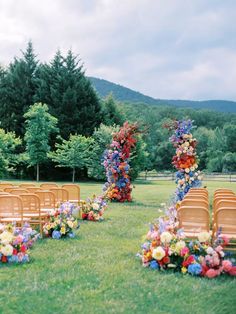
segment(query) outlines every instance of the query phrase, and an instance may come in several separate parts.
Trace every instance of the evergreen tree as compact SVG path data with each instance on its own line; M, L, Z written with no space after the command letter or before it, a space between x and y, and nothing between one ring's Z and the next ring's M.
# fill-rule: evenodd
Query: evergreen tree
M25 52L23 52L23 57L19 59L15 58L13 62L9 65L8 69L4 72L1 71L0 80L0 107L1 127L9 131L15 131L17 135L24 135L24 121L23 114L28 110L29 106L33 104L33 99L36 89L37 66L38 62L34 53L32 42L30 41Z
M70 135L78 133L88 136L92 134L95 127L101 123L101 106L94 90L89 80L85 77L82 66L79 59L70 50L65 58L61 54L58 50L50 65L42 65L39 69L39 78L37 82L38 87L35 99L36 101L45 102L48 104L51 113L58 118L62 138L68 139Z
M117 125L122 125L125 121L124 117L120 110L118 108L117 104L114 99L111 93L106 98L102 103L103 122L104 124L108 126Z
M47 160L47 154L50 150L49 140L50 134L57 131L56 125L57 123L57 119L48 113L48 106L45 104L37 103L32 105L29 109L24 116L26 119L26 131L25 136L26 148L26 152L29 158L28 163L32 166L36 165L37 175L37 181L39 181L39 165Z

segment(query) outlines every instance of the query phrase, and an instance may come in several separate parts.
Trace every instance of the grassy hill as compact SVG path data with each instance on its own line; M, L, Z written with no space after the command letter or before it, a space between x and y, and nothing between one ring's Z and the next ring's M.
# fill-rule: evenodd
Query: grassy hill
M105 97L112 92L115 98L119 101L126 102L124 101L131 102L135 102L144 103L152 105L171 105L181 107L187 107L199 109L209 109L224 112L231 112L236 113L236 102L232 101L220 100L208 100L202 101L180 100L156 99L120 85L113 83L109 81L92 77L87 77L91 82L96 90L100 97Z

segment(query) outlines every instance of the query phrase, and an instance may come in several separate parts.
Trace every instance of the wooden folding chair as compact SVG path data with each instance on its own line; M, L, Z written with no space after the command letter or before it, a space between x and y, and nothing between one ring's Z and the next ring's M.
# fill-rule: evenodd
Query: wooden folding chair
M226 236L230 239L229 246L227 249L232 250L236 250L236 207L222 207L216 211L215 217L215 221L213 229L213 234L214 238L216 237L218 229L219 231L220 229L220 233L222 236Z
M44 222L45 224L46 219L48 216L48 214L44 212L41 212L40 203L40 199L37 195L30 193L25 193L27 194L23 194L19 195L22 201L23 207L23 217L29 218L29 223L32 225L39 225L40 230L40 234L42 235L43 227Z
M40 187L45 190L50 190L52 188L56 188L59 186L57 184L52 182L53 183L44 183L40 184Z
M9 192L13 195L18 195L26 193L28 193L28 190L27 189L19 188L17 189L13 189Z
M37 187L27 187L26 190L30 193L35 193L37 191L42 190L39 186Z
M25 188L32 187L36 187L36 185L32 183L23 183L18 186L21 188Z
M44 212L50 213L51 211L51 210L55 209L55 194L54 196L53 192L44 190L39 190L34 193L39 197L40 201L40 203L41 211Z
M210 228L209 223L210 222L209 211L204 207L196 206L198 207L192 206L181 206L178 211L177 213L179 221L179 227L183 229L185 234L187 238L196 238L200 232L209 232Z
M208 193L207 189L203 188L192 188L187 192L190 193L195 193L195 192L207 195L207 197L209 193Z
M225 201L223 200L228 201L232 201L236 200L236 196L232 195L227 195L223 196L218 196L213 199L213 211L215 211L216 205L219 201Z
M192 198L186 198L188 199L183 199L180 205L180 207L183 206L193 206L197 207L198 206L206 208L208 210L209 210L209 206L208 202L207 202L203 199L199 199L195 198L191 199Z
M29 219L23 217L23 208L22 201L20 197L16 195L1 195L0 198L0 222L3 223L12 223L18 225L23 226L23 223L29 220Z
M63 188L50 188L50 190L55 196L55 201L56 203L60 203L65 202L69 200L69 194L67 190Z
M80 200L80 187L78 185L74 184L66 184L62 185L62 188L68 191L69 195L69 200L70 202L78 204Z
M3 190L6 188L12 188L15 186L13 184L9 183L0 183L0 189L4 189Z

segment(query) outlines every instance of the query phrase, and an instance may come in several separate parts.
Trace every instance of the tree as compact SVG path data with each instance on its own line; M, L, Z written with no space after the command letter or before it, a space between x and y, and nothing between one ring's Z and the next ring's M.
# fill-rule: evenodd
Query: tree
M57 119L49 114L47 104L37 103L31 106L30 106L29 110L25 113L24 117L26 118L26 132L24 137L26 144L26 152L29 158L29 165L36 166L37 176L37 181L39 181L39 165L47 160L47 154L50 150L49 139L50 141L50 136L53 132L57 132L58 130L56 126L57 124Z
M228 152L228 154L227 152L223 158L223 172L229 172L236 171L236 152L232 153L233 152Z
M123 124L125 120L124 117L118 107L117 104L114 99L112 94L109 94L106 98L102 103L103 122L105 125L110 126L117 125L121 125Z
M34 53L32 42L29 42L27 48L25 52L23 52L23 57L19 59L15 58L14 60L4 72L1 71L0 80L0 108L1 126L8 131L14 131L18 135L23 136L25 130L24 127L24 120L23 115L28 109L30 105L33 105L33 99L36 89L37 66L38 62Z
M64 58L58 50L50 65L42 65L39 69L39 78L37 81L37 92L35 97L35 101L44 102L48 104L51 113L58 118L60 129L60 133L63 138L68 139L71 134L76 134L76 133L89 136L93 133L95 127L99 126L102 119L101 106L97 96L89 80L85 77L82 65L80 65L80 61L77 56L73 55L72 51L68 51L67 56Z
M15 151L17 147L21 144L21 140L20 138L16 136L14 132L10 132L6 133L3 129L0 129L0 175L6 174L8 172L14 169L14 167L18 162L20 157Z
M95 179L100 180L105 180L106 178L104 166L102 164L102 159L104 152L110 144L112 140L112 134L118 131L118 127L112 126L107 126L103 124L101 124L99 128L95 130L92 136L94 140L92 149L90 157L90 161L88 167L88 176Z
M94 139L80 135L70 135L69 140L62 140L62 144L56 143L56 151L48 154L51 159L58 164L58 167L68 167L72 169L72 182L76 181L75 180L75 175L76 169L83 169L88 165Z

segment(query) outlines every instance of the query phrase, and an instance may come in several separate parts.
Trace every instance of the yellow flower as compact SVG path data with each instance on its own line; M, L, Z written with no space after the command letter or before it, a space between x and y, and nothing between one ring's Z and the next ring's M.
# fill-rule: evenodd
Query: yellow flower
M13 234L11 232L5 231L4 232L0 234L0 240L2 244L10 244L8 243L12 242L13 238Z
M159 246L160 247L155 248L152 253L152 257L157 260L161 260L165 255L165 252L163 248Z
M186 267L182 267L181 270L182 273L185 274L187 273L187 268Z
M60 230L61 234L65 234L66 232L65 226L62 226Z
M202 232L198 234L198 238L200 242L205 242L209 241L211 236L210 235L208 232Z
M6 256L11 256L13 252L13 248L10 244L6 244L8 245L2 247L1 249L1 253Z
M182 241L178 241L176 244L175 249L177 253L180 253L181 249L185 247L186 245L186 243L185 242L181 240Z
M67 221L68 226L71 228L75 227L74 226L73 222L69 220L70 221Z
M172 239L172 235L168 232L163 232L160 237L162 243L170 243L170 242Z

